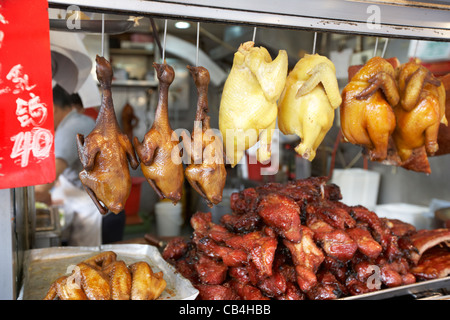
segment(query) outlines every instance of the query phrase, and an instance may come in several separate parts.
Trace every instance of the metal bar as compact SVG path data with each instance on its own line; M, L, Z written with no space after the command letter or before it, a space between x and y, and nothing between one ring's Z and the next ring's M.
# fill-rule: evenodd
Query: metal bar
M397 4L397 5L379 3L339 0L283 0L283 7L273 1L267 0L230 1L216 0L212 6L211 1L201 0L190 1L182 0L177 1L123 0L48 0L50 7L64 8L70 5L76 5L83 9L93 11L135 15L139 14L176 19L180 18L198 21L211 21L236 24L240 24L321 31L390 37L408 38L428 40L450 41L450 23L448 19L449 12L447 8L420 7Z
M418 295L422 292L434 290L446 289L446 290L450 289L450 277L448 277L437 279L419 282L413 284L407 285L403 285L398 287L383 289L378 291L362 294L361 295L343 298L340 300L379 300L388 299L405 296L412 295Z

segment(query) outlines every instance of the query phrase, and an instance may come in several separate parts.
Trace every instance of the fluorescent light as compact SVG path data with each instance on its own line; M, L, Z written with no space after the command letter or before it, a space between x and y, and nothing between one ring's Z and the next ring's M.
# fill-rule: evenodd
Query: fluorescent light
M175 27L179 29L187 29L191 27L189 26L191 26L189 22L179 21L175 23Z

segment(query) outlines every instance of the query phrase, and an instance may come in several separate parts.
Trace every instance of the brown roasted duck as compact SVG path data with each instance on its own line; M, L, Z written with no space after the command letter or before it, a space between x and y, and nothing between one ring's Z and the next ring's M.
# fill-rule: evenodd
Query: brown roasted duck
M172 67L166 64L161 64L153 63L159 82L159 98L154 121L152 126L145 136L141 144L135 136L133 142L137 154L141 162L141 169L146 179L161 199L168 198L175 204L181 199L184 177L183 166L181 156L181 149L179 146L179 139L175 132L171 128L168 115L168 98L169 88L175 77L175 73Z
M400 66L398 72L398 85L401 98L398 106L394 108L397 124L393 137L397 151L402 161L408 160L411 156L414 149L425 147L427 155L433 155L438 151L439 147L437 141L439 128L441 123L447 125L447 120L445 116L445 108L446 94L444 86L442 82L433 76L429 70L420 64L416 59Z
M187 66L192 75L197 89L198 96L197 109L192 136L189 138L185 132L181 133L183 140L184 148L192 162L185 168L185 175L190 184L207 202L209 206L217 204L222 201L222 195L226 180L226 171L224 162L223 147L221 138L210 128L210 119L208 115L208 87L210 79L209 73L207 69L203 67L195 67Z
M129 163L134 170L139 164L131 143L127 136L121 132L120 127L116 118L112 97L111 88L113 73L110 63L103 57L97 56L96 58L97 66L96 70L98 80L100 84L102 92L102 102L95 127L91 133L85 137L81 134L77 135L78 154L84 169L79 175L81 181L85 189L98 208L101 214L105 214L109 211L113 212L117 214L123 210L131 190L131 180L129 168Z
M374 161L386 160L389 140L396 126L395 114L392 108L398 104L400 98L395 80L395 70L391 63L380 57L374 57L367 62L351 79L342 91L342 103L340 109L341 123L341 127L344 138L351 143L365 147L369 152L370 159Z

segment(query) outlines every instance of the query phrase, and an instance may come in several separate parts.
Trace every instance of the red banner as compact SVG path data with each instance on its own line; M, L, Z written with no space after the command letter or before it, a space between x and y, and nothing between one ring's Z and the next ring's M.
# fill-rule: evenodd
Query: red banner
M47 183L55 180L54 134L52 91L52 75L49 30L48 5L46 0L2 0L0 4L0 189L20 187Z

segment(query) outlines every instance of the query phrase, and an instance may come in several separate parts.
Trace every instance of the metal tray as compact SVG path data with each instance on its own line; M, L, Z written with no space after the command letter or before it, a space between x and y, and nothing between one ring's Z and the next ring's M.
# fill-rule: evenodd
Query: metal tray
M343 298L338 300L375 300L398 299L412 299L416 300L425 299L450 299L450 276L438 279L423 281L408 285L405 285L393 288L383 289L374 292Z
M100 251L114 251L117 255L117 260L122 260L128 265L137 261L144 261L148 262L154 272L162 271L167 284L166 288L158 300L193 300L197 297L198 292L187 279L183 277L169 264L164 260L156 247L150 245L138 244L116 244L114 245L103 245L100 247L56 247L30 250L25 253L24 273L23 284L18 297L19 300L40 300L44 298L48 290L53 282L60 277L68 273L67 271L71 269L71 265L75 265L88 257L98 254Z

